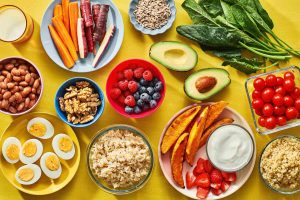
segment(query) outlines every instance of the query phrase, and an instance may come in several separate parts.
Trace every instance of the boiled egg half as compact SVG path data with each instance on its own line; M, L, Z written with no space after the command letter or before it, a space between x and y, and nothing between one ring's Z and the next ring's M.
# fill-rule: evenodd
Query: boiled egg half
M55 154L51 152L47 152L45 153L44 153L40 160L40 164L41 168L45 175L52 179L56 179L60 177L62 172L62 169L60 161L56 154Z
M23 185L31 185L35 183L40 179L41 175L41 170L39 166L34 164L29 164L21 167L16 171L15 178L17 182Z
M4 142L2 146L2 152L3 156L8 163L14 164L18 162L20 158L21 144L21 142L15 137L8 137Z
M75 154L75 148L72 140L69 135L64 134L60 133L62 134L58 134L53 138L52 142L52 146L54 151L58 156L59 157L64 160L68 160L73 158Z
M20 155L20 160L25 164L30 164L36 162L41 156L43 152L43 145L39 140L35 139L29 139L22 145L22 149Z
M37 117L30 120L27 125L27 131L33 136L42 139L48 139L52 137L54 133L54 128L52 124L47 119L39 117Z

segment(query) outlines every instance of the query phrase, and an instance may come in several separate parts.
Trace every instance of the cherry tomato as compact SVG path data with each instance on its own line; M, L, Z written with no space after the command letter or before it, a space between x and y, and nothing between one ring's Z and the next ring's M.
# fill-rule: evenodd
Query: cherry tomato
M287 107L292 106L294 103L294 101L292 97L290 96L285 96L283 97L284 105Z
M287 93L286 92L284 88L282 87L284 86L277 86L275 89L275 93L280 94L283 96Z
M291 92L291 95L293 99L298 99L296 98L300 97L300 89L298 87L294 87L296 88Z
M258 98L256 100L255 98L252 102L252 107L255 109L261 109L264 105L264 103L262 99Z
M277 83L277 79L275 75L271 74L267 76L265 80L267 86L270 87L274 87Z
M265 118L263 117L259 117L258 120L258 124L263 127L265 127Z
M287 120L285 116L280 116L278 117L277 118L277 125L282 126L286 124Z
M300 98L297 98L294 103L295 108L300 112Z
M276 77L276 85L279 86L283 85L284 81L285 80L281 77Z
M280 94L275 94L273 97L272 101L274 105L278 106L282 106L284 104L284 100L282 95Z
M255 99L257 98L261 98L261 91L255 90L252 92L252 98Z
M259 91L261 91L265 88L266 84L264 80L261 78L256 78L253 83L254 88Z
M271 102L273 97L275 93L275 91L271 88L265 88L262 93L262 98L264 102Z
M274 114L278 116L284 115L285 114L285 110L286 110L284 106L274 106Z
M263 115L267 117L269 117L273 115L274 109L272 105L270 104L265 104L262 109Z
M291 120L292 119L296 119L297 118L299 113L298 114L298 110L294 107L288 107L286 110L285 114L287 118Z
M269 117L267 117L265 121L265 127L268 129L274 129L276 126L276 118L273 116Z
M259 116L263 116L263 114L262 109L255 109L255 113Z
M283 88L288 92L289 92L293 91L295 87L295 83L293 79L285 79L283 84Z
M293 80L295 79L295 77L293 73L291 72L286 72L285 71L284 76L285 79L289 79L289 78Z

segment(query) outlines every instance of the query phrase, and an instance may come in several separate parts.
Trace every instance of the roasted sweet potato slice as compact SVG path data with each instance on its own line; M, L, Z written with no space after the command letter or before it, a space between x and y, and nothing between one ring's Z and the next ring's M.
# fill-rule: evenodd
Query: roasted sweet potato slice
M168 151L177 140L197 114L200 111L201 107L202 106L196 106L186 111L179 116L175 119L167 130L163 138L161 146L161 151L164 155Z
M231 118L226 118L222 119L214 123L207 129L205 131L200 141L199 148L200 148L206 143L208 138L212 132L213 132L219 127L226 124L230 124L233 123L234 120Z
M209 107L209 111L206 123L205 128L206 129L218 118L223 111L224 109L228 104L228 103L224 101L220 101L210 105Z
M188 138L188 133L183 133L178 139L174 146L171 158L171 167L172 175L174 180L180 187L184 188L184 182L182 172L183 167L184 155Z
M205 126L208 114L209 108L210 107L206 107L198 117L193 126L191 131L189 135L186 151L186 161L192 166L194 159L199 147L200 140L204 131Z

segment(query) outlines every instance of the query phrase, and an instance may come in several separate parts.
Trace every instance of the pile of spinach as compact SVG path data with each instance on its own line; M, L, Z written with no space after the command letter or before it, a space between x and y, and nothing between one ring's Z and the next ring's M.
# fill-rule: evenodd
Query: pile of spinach
M266 10L262 6L258 0L199 0L199 3L194 0L185 0L182 5L192 20L194 24L178 26L176 30L179 34L199 43L202 49L224 59L223 66L229 65L247 74L255 73L260 70L264 70L268 68L279 64L280 61L284 61L290 59L293 55L300 56L300 51L296 51L289 45L277 36L272 30L274 25ZM251 54L251 58L242 55L242 50L248 50ZM266 63L272 63L267 67Z

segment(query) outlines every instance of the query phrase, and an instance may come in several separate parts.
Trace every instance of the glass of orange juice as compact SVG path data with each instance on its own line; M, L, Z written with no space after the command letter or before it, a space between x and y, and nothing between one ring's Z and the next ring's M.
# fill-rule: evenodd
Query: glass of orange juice
M32 18L18 7L13 5L5 5L0 7L0 25L1 23L0 31L0 40L6 42L15 43L19 43L27 41L31 36L33 32L34 28L34 24Z

